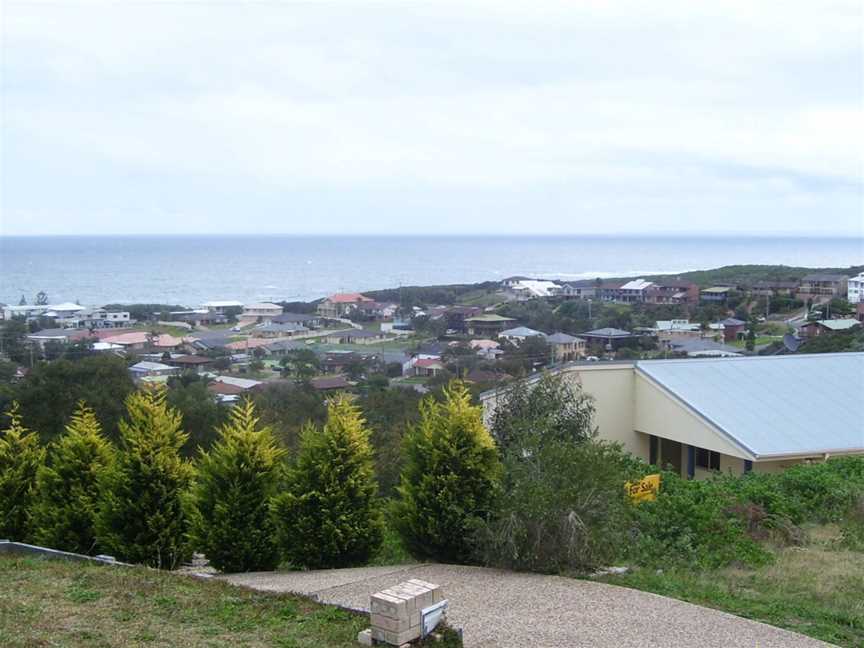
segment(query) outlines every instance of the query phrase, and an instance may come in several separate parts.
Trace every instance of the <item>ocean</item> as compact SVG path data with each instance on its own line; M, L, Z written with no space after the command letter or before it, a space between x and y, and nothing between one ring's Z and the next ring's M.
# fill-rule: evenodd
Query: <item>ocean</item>
M45 291L51 302L77 301L88 306L115 303L169 303L193 307L210 300L270 301L275 300L313 300L335 292L368 290L411 285L429 285L499 280L510 275L570 279L674 273L734 264L779 264L813 267L841 267L864 264L864 238L691 236L657 237L563 236L559 237L437 236L350 237L261 235L250 236L0 237L0 302L17 304L23 294L31 304L37 292Z

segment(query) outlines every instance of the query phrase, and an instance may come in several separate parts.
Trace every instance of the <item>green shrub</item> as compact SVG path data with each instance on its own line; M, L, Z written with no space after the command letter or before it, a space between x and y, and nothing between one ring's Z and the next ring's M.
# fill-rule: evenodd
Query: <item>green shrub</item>
M309 568L332 568L365 564L378 551L382 540L383 522L374 471L374 458L365 421L347 395L333 399L328 406L327 421L321 429L309 423L302 432L296 465L289 471L286 491L273 499L272 511L278 540L286 558L294 565Z
M194 490L191 540L195 548L206 555L211 565L224 572L235 572L272 570L278 565L279 557L272 520L269 514L269 501L276 491L280 461L284 452L278 448L270 427L259 427L252 400L245 400L231 409L229 421L220 428L218 438L209 451L201 453Z
M97 553L94 523L98 501L98 483L101 475L114 461L114 450L102 433L102 429L94 412L81 401L73 415L64 433L51 445L47 464L40 467L37 476L37 493L33 513L34 539L39 544L62 550L86 554Z
M40 446L38 435L24 427L17 403L13 403L11 408L7 414L10 420L9 427L0 433L0 537L24 542L30 538L30 527L29 518L34 498L37 470L44 463L45 449Z
M695 564L702 568L716 568L735 562L750 565L765 564L771 560L771 554L748 533L747 521L736 508L740 500L723 488L721 480L688 481L671 472L663 472L661 490L656 500L632 505L631 512L634 523L633 539L627 548L626 555L635 562L649 566L662 566L677 562Z
M478 554L484 564L513 569L549 573L585 571L614 561L627 539L629 505L623 485L631 475L632 459L616 445L591 441L579 443L564 441L548 441L540 444L529 454L508 453L504 460L506 477L504 489L492 520L480 524L477 532Z
M120 423L121 446L117 461L103 473L100 483L100 500L96 520L97 540L103 548L122 560L168 569L174 569L189 554L185 541L189 523L186 501L193 476L193 466L180 457L180 451L188 436L181 430L182 416L167 405L165 389L135 391L126 400L127 418Z
M472 531L479 522L488 517L496 498L500 483L501 467L494 441L483 425L481 408L471 405L469 392L462 383L454 382L444 390L444 402L439 403L430 398L425 399L420 405L420 420L409 432L404 443L405 463L398 490L400 498L396 506L398 530L411 554L420 559L429 558L443 562L462 563L470 561L474 553Z

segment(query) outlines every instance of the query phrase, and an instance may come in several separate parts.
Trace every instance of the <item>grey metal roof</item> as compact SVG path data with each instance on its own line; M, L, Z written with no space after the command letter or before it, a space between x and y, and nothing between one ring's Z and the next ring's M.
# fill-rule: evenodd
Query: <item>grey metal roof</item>
M631 332L615 328L608 327L590 331L578 334L583 337L601 337L605 338L628 337L632 336Z
M517 337L546 337L545 333L523 326L505 330L499 333L499 336L508 337L506 336Z
M864 353L831 353L822 354L676 360L638 361L636 370L663 388L758 458L788 455L804 455L837 452L864 451L864 417L861 406L864 389Z
M562 332L557 332L553 334L546 337L547 342L553 344L568 344L576 342L578 338L567 334Z

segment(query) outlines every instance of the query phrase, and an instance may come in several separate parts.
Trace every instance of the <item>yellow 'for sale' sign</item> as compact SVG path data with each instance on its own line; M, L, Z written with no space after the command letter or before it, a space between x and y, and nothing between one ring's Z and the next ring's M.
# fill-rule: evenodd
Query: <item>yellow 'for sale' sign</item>
M636 482L625 482L625 489L632 502L636 503L644 501L651 501L655 500L660 488L661 474L651 474Z

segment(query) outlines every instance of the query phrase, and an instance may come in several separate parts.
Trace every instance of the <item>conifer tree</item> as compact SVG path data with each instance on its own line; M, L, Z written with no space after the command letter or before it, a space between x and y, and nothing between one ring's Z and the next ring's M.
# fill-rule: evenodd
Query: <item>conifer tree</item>
M405 462L398 491L400 495L396 508L398 529L409 551L417 558L456 563L469 562L473 553L471 538L477 522L488 517L500 485L501 467L494 441L482 423L482 409L471 404L469 392L462 382L454 381L444 391L444 402L437 402L430 397L421 402L420 421L409 431L404 444Z
M94 411L81 401L66 428L66 432L50 447L48 463L40 467L37 474L36 495L32 518L34 539L39 544L62 550L86 554L97 553L94 526L98 497L98 484L100 476L113 462L114 450L105 437Z
M280 462L284 453L277 445L270 427L259 427L253 402L245 399L233 408L228 422L219 429L219 437L210 450L201 454L194 490L193 520L191 537L194 548L205 553L211 565L224 572L238 572L271 570L278 566L279 556L269 505L278 485Z
M11 422L7 429L0 431L0 538L21 541L30 540L30 528L29 519L34 497L37 470L44 462L45 450L40 444L37 434L27 429L23 424L17 401L14 402L7 414Z
M168 569L174 569L188 554L185 540L189 529L188 494L193 475L193 465L181 458L180 451L188 436L181 430L182 416L167 405L165 388L136 391L127 398L127 418L119 423L121 446L117 460L103 475L100 481L100 501L96 521L97 540L102 548L122 560Z
M383 534L383 522L374 471L373 453L369 439L369 432L359 410L347 396L339 396L328 404L328 418L322 430L310 423L302 432L296 465L289 472L286 491L275 498L272 507L280 545L286 558L295 565L310 568L331 568L365 564L379 549Z

